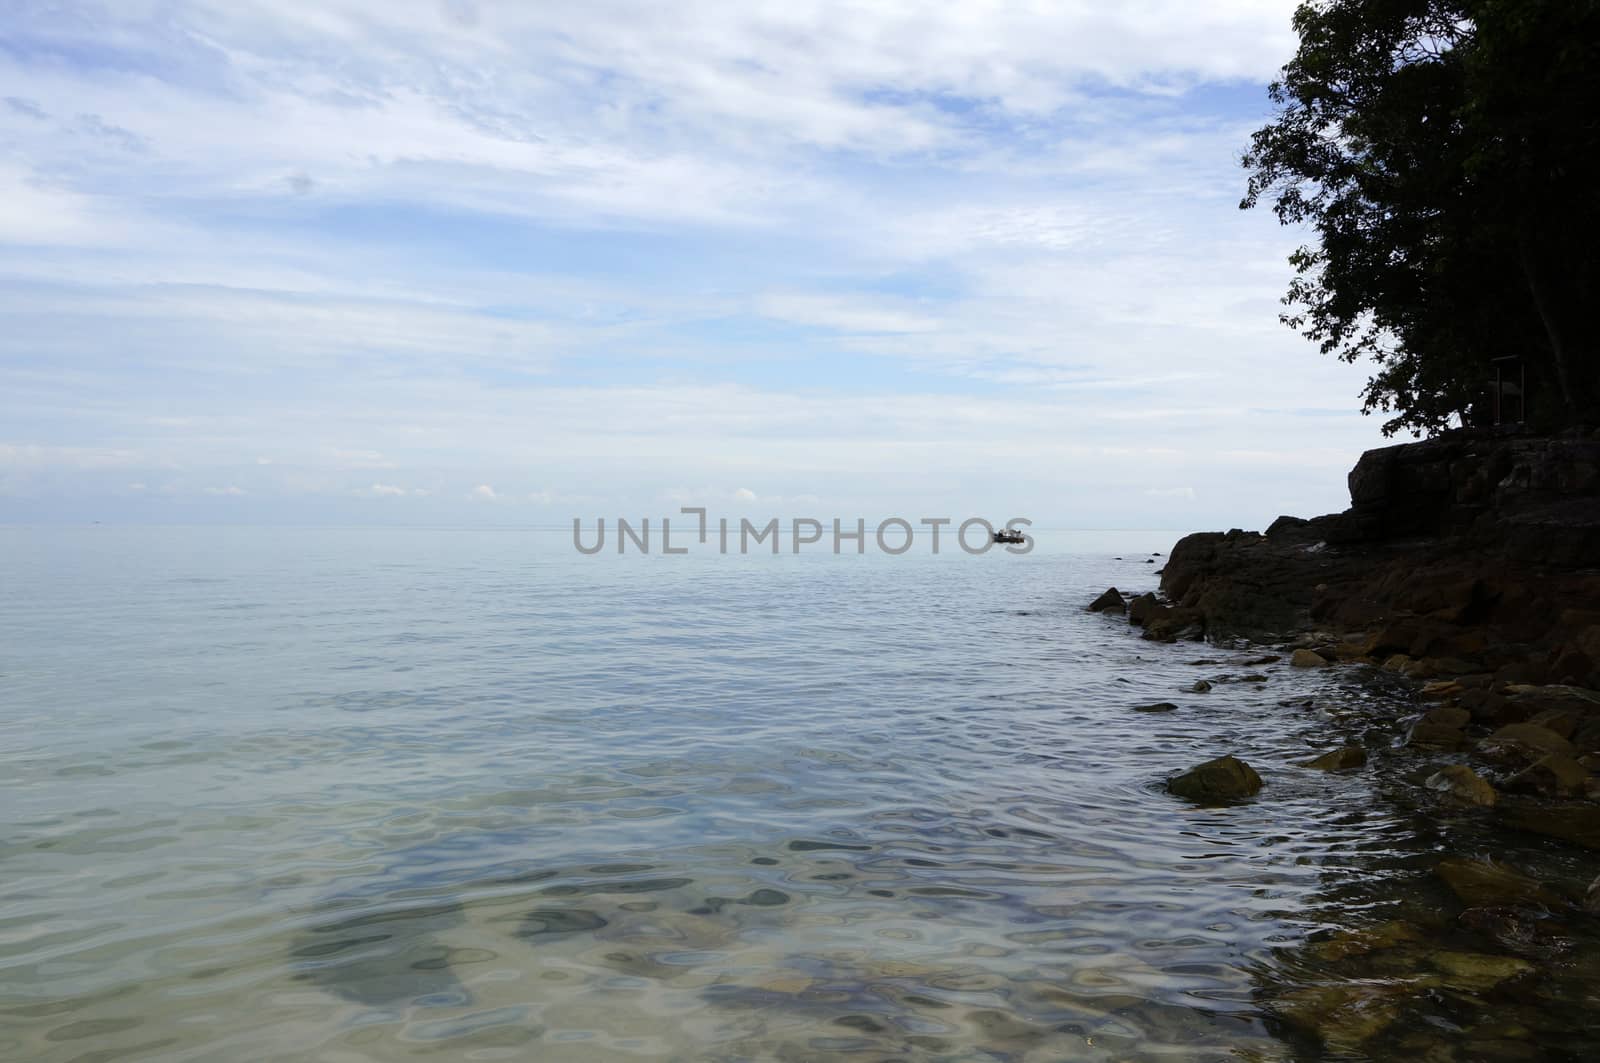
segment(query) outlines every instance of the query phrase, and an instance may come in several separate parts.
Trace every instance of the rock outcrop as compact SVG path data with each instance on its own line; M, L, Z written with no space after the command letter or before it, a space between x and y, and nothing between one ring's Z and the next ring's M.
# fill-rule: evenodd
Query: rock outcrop
M1368 451L1349 474L1350 510L1311 520L1282 516L1262 533L1235 531L1188 535L1175 546L1162 574L1162 604L1140 607L1146 638L1282 639L1313 631L1328 633L1329 643L1305 648L1339 660L1365 658L1422 679L1480 669L1500 682L1600 686L1600 439L1534 437L1501 430L1463 430L1430 440Z

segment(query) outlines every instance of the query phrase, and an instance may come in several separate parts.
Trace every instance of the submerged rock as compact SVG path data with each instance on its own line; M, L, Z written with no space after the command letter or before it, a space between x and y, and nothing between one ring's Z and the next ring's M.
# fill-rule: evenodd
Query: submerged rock
M1247 763L1229 754L1204 763L1168 780L1166 789L1175 795L1201 802L1225 801L1253 795L1261 789L1263 784L1259 775Z
M1302 762L1301 766L1324 771L1341 771L1361 767L1367 763L1367 751L1359 746L1347 746L1324 754L1310 761Z
M1090 612L1103 612L1108 610L1121 611L1125 609L1125 605L1121 593L1114 587L1108 589L1098 597L1087 607Z
M1488 807L1496 803L1498 796L1493 786L1465 765L1449 765L1429 777L1425 783L1426 787L1444 792L1450 796L1467 803Z
M1428 963L1441 973L1441 983L1449 987L1470 992L1484 992L1506 981L1534 970L1534 964L1512 957L1475 953L1443 951L1428 955Z
M1134 711L1150 713L1158 713L1175 711L1178 707L1176 704L1168 702L1156 702L1156 703L1134 706Z
M1331 1048L1356 1048L1393 1023L1397 1018L1408 991L1405 986L1392 983L1371 983L1347 982L1312 986L1290 993L1274 1002L1273 1009L1287 1022L1317 1036Z
M1563 903L1562 898L1539 882L1520 873L1483 860L1454 857L1439 861L1435 871L1456 896L1470 907L1530 905L1559 908Z
M1213 684L1207 680L1199 680L1192 686L1191 691L1198 693L1203 693L1208 692L1213 688Z
M1412 924L1401 920L1392 920L1368 928L1336 932L1324 940L1313 943L1308 950L1316 959L1325 962L1334 962L1406 944L1421 944L1425 939L1422 931Z
M1323 667L1329 664L1328 660L1311 649L1296 649L1291 656L1290 663L1292 667L1305 668Z

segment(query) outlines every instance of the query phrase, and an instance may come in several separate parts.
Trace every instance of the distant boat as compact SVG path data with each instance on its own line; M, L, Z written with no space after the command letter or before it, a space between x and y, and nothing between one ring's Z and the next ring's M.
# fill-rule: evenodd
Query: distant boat
M1005 529L994 532L993 539L994 543L1011 544L1020 544L1026 541L1025 537L1022 532Z

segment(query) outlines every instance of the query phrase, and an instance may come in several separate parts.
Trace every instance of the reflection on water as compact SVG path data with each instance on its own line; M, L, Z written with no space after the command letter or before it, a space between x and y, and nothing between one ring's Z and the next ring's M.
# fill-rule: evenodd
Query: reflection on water
M980 558L577 559L522 532L0 531L0 655L0 1058L57 1061L176 1059L888 1060L1286 1059L1311 1050L1278 1002L1309 986L1380 976L1318 946L1338 925L1402 920L1438 935L1437 811L1374 788L1371 772L1331 777L1293 764L1349 738L1391 736L1375 719L1401 695L1334 676L1246 664L1244 655L1146 644L1081 606L1109 583L1147 586L1151 568L1103 554ZM1224 809L1186 806L1160 791L1165 774L1225 751L1250 759L1268 781L1260 799ZM1486 974L1474 968L1401 1003L1430 1021L1456 1021ZM1156 717L1132 709L1155 700L1179 706ZM1528 1043L1491 1029L1474 1044Z

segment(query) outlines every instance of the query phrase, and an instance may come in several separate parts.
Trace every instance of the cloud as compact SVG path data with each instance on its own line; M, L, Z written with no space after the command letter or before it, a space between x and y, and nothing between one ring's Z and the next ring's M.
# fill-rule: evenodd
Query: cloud
M1238 214L1238 150L1265 107L1262 84L1290 50L1290 0L1002 5L896 1L839 14L820 0L552 5L356 0L249 5L198 0L180 6L106 5L91 25L34 4L14 15L18 39L56 42L49 51L0 50L0 138L0 426L0 470L35 496L111 495L121 483L236 485L288 512L314 514L388 486L431 501L406 510L512 520L518 506L466 506L467 499L632 506L686 484L762 483L764 505L934 507L984 499L1094 523L1147 519L1174 497L1221 510L1337 507L1345 466L1378 432L1354 412L1362 370L1323 360L1275 323L1294 236L1264 216ZM536 469L541 489L496 492L486 483L519 484ZM701 501L738 502L728 487L706 486ZM1336 472L1313 490L1296 466ZM1327 406L1308 434L1303 409Z
M380 483L374 483L369 487L356 492L372 497L402 497L408 493L406 489L398 486Z
M756 501L758 497L756 493L746 488L740 488L735 491L733 496L735 500L742 502L752 502Z
M204 493L215 496L244 496L247 492L240 488L234 485L228 485L226 486L213 486L204 488Z
M1151 488L1144 491L1144 495L1161 498L1179 498L1187 500L1194 500L1197 495L1193 487L1170 487L1168 488Z

